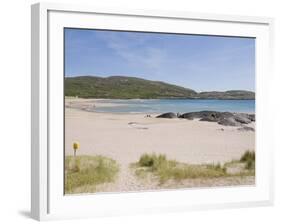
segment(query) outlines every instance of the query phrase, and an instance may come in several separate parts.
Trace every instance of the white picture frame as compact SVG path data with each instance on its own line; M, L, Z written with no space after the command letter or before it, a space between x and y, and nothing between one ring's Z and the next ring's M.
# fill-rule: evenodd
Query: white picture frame
M272 119L270 115L269 100L272 73L273 25L273 18L206 14L198 13L135 10L109 9L98 9L97 7L43 3L32 5L32 128L31 205L31 214L34 219L42 220L120 215L160 212L184 211L194 209L200 209L270 205L273 203L273 154L272 137L270 133ZM256 148L257 153L256 186L229 187L206 189L186 189L163 191L100 194L77 196L63 196L63 158L62 131L63 97L63 87L62 83L63 73L63 27L93 28L120 30L150 31L235 36L248 36L256 38L256 111L257 115Z

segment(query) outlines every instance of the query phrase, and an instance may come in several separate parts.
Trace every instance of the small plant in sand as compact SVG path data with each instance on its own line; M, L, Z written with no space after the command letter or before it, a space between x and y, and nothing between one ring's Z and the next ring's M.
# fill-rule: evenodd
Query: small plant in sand
M245 163L245 168L249 170L253 170L255 167L255 151L252 151L248 150L241 156L240 161L241 162Z
M152 167L154 169L158 166L162 165L160 164L166 162L166 156L162 154L158 155L154 154L150 155L148 154L144 154L140 157L139 161L139 165L145 167Z

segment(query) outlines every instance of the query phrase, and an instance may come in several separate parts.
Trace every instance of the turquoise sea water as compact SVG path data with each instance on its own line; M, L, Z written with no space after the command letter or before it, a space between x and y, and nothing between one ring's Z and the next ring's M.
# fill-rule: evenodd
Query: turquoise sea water
M166 99L151 99L149 100L136 99L132 100L104 100L104 103L112 103L115 105L111 107L99 107L94 110L98 112L123 113L155 113L176 112L182 113L198 111L206 110L219 111L254 113L255 113L255 100L216 100L180 99L172 99L174 100Z

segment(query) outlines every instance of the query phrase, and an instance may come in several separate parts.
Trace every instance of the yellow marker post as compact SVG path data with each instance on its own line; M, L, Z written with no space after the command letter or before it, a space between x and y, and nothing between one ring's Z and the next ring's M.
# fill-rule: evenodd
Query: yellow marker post
M76 152L80 147L80 146L79 142L73 142L74 158L76 156Z

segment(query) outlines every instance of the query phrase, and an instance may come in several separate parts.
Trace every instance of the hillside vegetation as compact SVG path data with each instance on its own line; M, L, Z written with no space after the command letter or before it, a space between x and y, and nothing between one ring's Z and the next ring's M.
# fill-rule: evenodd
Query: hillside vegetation
M207 99L255 99L255 93L249 91L237 90L222 92L204 92L198 93L191 89L158 81L145 80L140 78L120 76L113 76L105 78L92 76L82 76L78 77L65 77L65 96L72 96L84 98L98 98L121 99L155 99L168 98Z
M220 91L202 92L198 93L198 98L211 99L254 99L255 97L255 93L250 91L240 90L229 90L231 91L219 92Z

